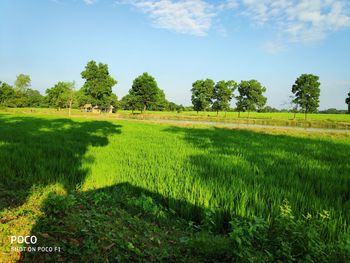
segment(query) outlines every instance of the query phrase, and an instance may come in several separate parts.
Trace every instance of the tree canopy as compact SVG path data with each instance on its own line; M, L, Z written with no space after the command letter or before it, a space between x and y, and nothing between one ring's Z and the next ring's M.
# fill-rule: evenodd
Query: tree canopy
M95 104L103 110L107 108L111 105L113 98L111 98L112 91L112 87L117 84L117 81L110 76L108 69L108 65L100 63L98 64L92 60L87 63L85 70L80 73L85 82L82 88L83 93L88 97L85 98L90 98L94 101L89 103Z
M235 81L231 80L229 81L220 81L216 83L213 90L213 94L212 98L214 101L212 107L213 110L218 112L221 111L228 111L230 107L230 102L234 96L233 93L236 88L237 88L237 84Z
M15 85L15 89L16 91L25 92L27 88L31 85L31 80L29 75L21 74L19 74L16 78L14 85Z
M192 86L191 92L192 92L191 100L193 105L193 109L197 111L208 110L209 110L210 106L212 102L214 87L215 84L213 80L209 79L205 79L207 80L198 80L193 83Z
M348 112L350 115L350 93L349 91L348 96L345 101L348 106Z
M149 107L151 105L158 102L157 101L164 95L165 98L164 91L162 95L161 92L163 92L159 89L157 83L154 78L146 72L134 79L132 86L133 87L129 90L129 94L130 94L133 101L133 104L137 107L142 107L141 109L142 111L146 111Z
M292 92L295 96L294 101L297 105L299 105L302 110L305 114L305 119L308 113L316 112L319 106L320 86L319 77L315 75L309 74L303 74L298 77L292 87Z
M238 90L239 94L237 98L237 110L240 112L260 110L261 109L265 106L267 99L263 94L263 93L267 91L265 87L261 85L261 83L256 80L252 80L246 81L243 80L238 86Z
M74 82L58 82L58 83L54 85L55 86L46 90L48 104L59 109L61 108L68 107L72 99L72 94L74 91Z

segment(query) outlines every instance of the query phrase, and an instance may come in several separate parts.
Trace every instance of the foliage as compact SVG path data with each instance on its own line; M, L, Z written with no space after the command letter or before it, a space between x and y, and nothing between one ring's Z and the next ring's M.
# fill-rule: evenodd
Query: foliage
M247 112L258 110L263 108L266 103L267 99L265 98L263 94L266 90L266 88L261 85L257 80L253 80L245 81L243 80L238 86L238 90L239 94L237 98L237 109L239 112L244 111L242 112L249 111Z
M219 82L215 84L213 91L213 95L212 97L214 101L213 102L212 109L218 113L220 111L228 111L230 107L230 102L234 96L233 94L234 90L238 87L235 81L231 80L232 81L219 81Z
M13 87L6 83L0 81L0 104L4 106L10 107L14 107L15 105L14 101L15 95L15 91L13 88Z
M315 75L309 74L303 74L298 77L292 87L292 92L295 97L293 102L300 106L305 114L305 118L307 113L317 112L319 105L320 87L319 77Z
M19 74L16 78L14 85L15 87L16 92L20 92L25 93L26 89L30 86L31 80L29 75L21 74Z
M209 79L205 79L207 80L198 80L193 83L192 86L191 92L192 92L191 100L193 105L193 109L198 112L199 111L204 111L209 110L210 106L212 102L214 87L215 84L213 80Z
M131 100L136 107L142 107L140 108L142 111L146 111L150 105L158 103L162 103L165 99L164 92L159 89L157 83L154 78L146 72L134 79L132 87L129 91L130 96Z
M74 89L74 82L58 82L58 83L54 85L55 86L46 90L47 98L47 100L50 106L58 108L58 109L62 108L67 107L69 106L69 102L73 99Z
M100 63L97 65L95 61L92 60L87 63L85 70L80 73L85 82L82 88L83 93L94 100L89 103L93 104L97 103L96 104L100 109L104 110L114 103L115 97L111 98L112 92L112 87L117 84L117 81L110 76L108 69L108 65Z
M261 131L234 129L186 127L152 124L142 122L90 120L77 118L73 120L60 117L33 117L16 114L0 114L0 227L0 237L31 232L40 236L40 245L61 245L65 253L39 254L28 255L36 258L35 262L70 261L95 261L101 258L118 261L175 261L184 257L192 262L197 258L202 262L245 261L240 258L246 254L251 261L262 259L272 262L287 261L291 258L301 261L312 261L345 262L349 248L348 244L350 212L348 198L348 185L349 165L344 161L348 157L350 142L348 134L291 131L265 129ZM57 188L62 192L57 196L44 197L44 204L38 196L47 194ZM281 203L288 198L289 205ZM7 247L8 242L0 243Z
M348 94L348 99L347 97L345 101L348 106L348 112L350 115L350 91Z

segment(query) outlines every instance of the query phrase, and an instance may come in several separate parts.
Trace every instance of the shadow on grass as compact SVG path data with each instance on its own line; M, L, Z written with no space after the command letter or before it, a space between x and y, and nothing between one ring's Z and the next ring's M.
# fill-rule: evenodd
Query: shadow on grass
M111 134L119 134L121 126L107 121L87 121L81 122L68 119L39 118L31 117L16 117L9 115L0 115L0 211L5 208L9 208L21 205L29 195L30 191L33 186L44 186L56 183L62 184L66 191L70 192L76 189L84 180L89 170L82 167L83 160L93 162L94 160L84 156L87 151L89 146L106 146L108 143L108 136Z
M281 205L284 199L287 199L297 214L309 212L316 213L326 210L331 210L332 214L340 227L350 220L350 170L349 161L350 145L338 143L323 139L268 134L244 130L233 130L222 128L188 128L173 126L164 131L177 134L185 141L200 150L197 154L189 156L187 161L196 169L195 176L201 185L207 185L211 190L215 199L213 204L221 214L217 219L221 228L227 228L230 217L237 215L247 217L274 215L279 214ZM337 231L344 231L339 228Z
M67 196L52 194L44 201L42 210L45 214L36 223L32 229L31 235L37 236L38 242L34 247L45 247L60 248L60 252L47 253L43 252L22 252L21 259L26 262L152 262L212 262L216 260L223 261L225 254L221 251L212 251L213 255L206 259L203 255L193 253L185 242L194 233L194 229L187 222L176 216L175 212L166 208L165 205L170 201L178 203L186 203L178 200L167 200L162 196L139 187L134 186L128 183L122 183L114 186L83 192L76 192ZM192 206L193 210L202 209L187 203L181 205ZM229 246L228 239L224 244Z

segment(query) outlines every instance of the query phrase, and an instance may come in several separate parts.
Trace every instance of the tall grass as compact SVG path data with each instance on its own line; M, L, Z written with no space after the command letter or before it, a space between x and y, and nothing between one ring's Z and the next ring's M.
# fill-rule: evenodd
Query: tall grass
M67 191L87 191L126 182L159 194L163 197L160 201L183 217L199 224L208 221L208 216L216 232L226 232L229 228L229 221L235 217L246 218L263 217L269 222L279 215L281 204L287 200L295 213L301 218L309 213L314 218L322 219L325 213L330 214L322 234L325 239L332 241L348 233L350 217L350 165L349 161L350 143L350 135L346 133L335 135L316 133L296 133L290 135L249 130L229 129L201 127L186 127L140 123L127 121L96 121L61 119L50 117L26 117L18 115L0 115L0 189L6 189L15 196L10 200L7 195L0 196L1 203L0 209L4 209L22 202L30 195L30 191L35 187L61 183Z

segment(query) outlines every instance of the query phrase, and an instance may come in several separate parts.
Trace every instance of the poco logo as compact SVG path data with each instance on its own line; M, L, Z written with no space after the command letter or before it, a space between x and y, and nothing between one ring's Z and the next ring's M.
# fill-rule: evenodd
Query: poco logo
M20 244L24 244L22 243L29 244L36 244L37 242L37 237L35 236L11 236L10 241L11 239L11 244L15 243Z

